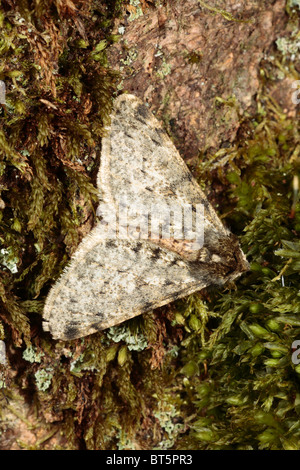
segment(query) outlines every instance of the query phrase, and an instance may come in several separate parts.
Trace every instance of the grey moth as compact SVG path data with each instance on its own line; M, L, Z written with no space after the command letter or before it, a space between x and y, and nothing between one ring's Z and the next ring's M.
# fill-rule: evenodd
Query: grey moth
M102 142L101 160L97 180L99 195L98 213L100 220L94 228L82 241L64 272L51 289L45 303L43 329L51 333L53 338L68 340L85 336L110 327L200 290L212 284L221 286L225 283L235 279L248 269L248 264L236 237L225 228L168 136L154 116L143 102L133 95L123 94L115 100L111 121Z

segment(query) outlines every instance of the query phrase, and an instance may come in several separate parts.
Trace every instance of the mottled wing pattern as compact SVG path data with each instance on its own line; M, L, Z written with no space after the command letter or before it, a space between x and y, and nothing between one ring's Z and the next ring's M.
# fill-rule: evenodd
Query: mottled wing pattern
M132 95L123 95L116 100L110 126L104 139L97 183L100 201L114 211L120 200L132 206L157 204L161 201L170 204L192 205L201 204L205 205L204 222L204 246L194 253L188 240L166 239L161 240L143 239L139 240L133 236L121 237L110 237L108 224L100 222L82 242L62 276L50 291L44 307L44 329L51 332L55 339L71 339L84 336L120 323L128 319L201 289L211 284L222 284L236 277L249 268L236 238L224 227L187 168L174 146L157 121L142 102ZM129 223L134 223L134 217Z
M184 239L163 238L150 241L179 254L183 258L192 261L199 260L209 262L213 262L213 256L217 250L218 259L214 255L214 260L219 262L230 263L233 270L240 269L245 261L244 256L236 243L230 248L233 238L229 231L225 228L192 175L172 142L157 120L144 103L135 96L128 94L122 94L115 101L110 125L105 136L102 140L102 147L100 167L97 182L100 200L112 208L117 209L119 201L127 201L128 206L133 207L143 206L148 207L163 204L170 206L187 205L194 207L198 204L202 204L204 208L203 231L204 247L200 249L191 241ZM128 217L128 222L134 225L136 219ZM232 258L233 247L236 252Z
M136 240L110 240L103 238L102 228L98 224L82 242L69 265L50 293L46 301L44 309L44 329L50 332L55 339L72 339L84 336L120 323L128 319L187 295L208 285L214 272L208 268L200 270L197 263L190 263L180 258L177 254L145 241L141 242ZM223 283L222 276L215 272L215 282Z
M170 204L203 204L205 208L205 223L209 230L225 235L227 232L195 180L172 142L157 120L144 103L133 95L122 94L115 101L110 126L107 130L107 134L102 140L101 160L97 183L101 200L112 205L117 205L119 200L126 200L130 203L143 204L147 206L162 201Z

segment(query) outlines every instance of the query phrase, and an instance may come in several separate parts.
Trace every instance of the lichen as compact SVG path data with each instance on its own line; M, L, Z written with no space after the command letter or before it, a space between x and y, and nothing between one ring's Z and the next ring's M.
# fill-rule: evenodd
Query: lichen
M156 71L158 77L162 79L164 78L171 73L172 68L171 64L167 63L164 57L163 56L162 62L159 69L158 68L157 73Z
M116 343L125 342L127 346L130 351L141 351L146 348L148 344L146 339L142 332L138 332L134 333L131 332L127 325L122 325L109 328L107 332L107 337Z
M300 38L293 37L289 38L284 37L276 39L276 44L280 52L282 52L285 56L289 56L291 60L295 60L300 50Z
M128 19L129 22L131 22L135 20L141 16L143 16L143 13L140 2L139 0L130 0L129 3L133 8L130 11L130 15Z
M70 363L70 371L73 373L77 373L81 371L81 368L84 357L84 354L80 354L76 359L73 359Z
M134 443L133 442L127 435L126 433L122 432L122 430L120 430L117 437L118 441L117 442L117 449L120 450L137 450Z
M300 0L288 0L289 5L292 7L298 7L300 10Z
M35 375L36 385L38 389L39 390L44 392L45 391L50 387L53 377L53 367L49 367L44 369L38 369L40 370L36 371L34 375Z
M124 65L129 65L136 60L137 56L137 51L133 48L131 48L127 53L127 55L125 59L120 59L120 62Z
M204 8L208 10L213 14L221 14L223 18L224 18L229 21L242 22L247 22L252 20L244 20L238 19L229 12L223 9L217 8L214 6L212 6L202 0L198 0L199 4Z
M22 355L23 359L31 363L41 363L42 359L44 355L42 351L37 351L37 348L31 345L24 350Z
M7 268L13 274L18 272L18 263L19 259L18 258L13 252L13 251L11 247L8 249L2 248L0 251L0 260L1 264ZM16 229L15 224L13 224L13 227L15 231Z
M180 412L177 410L175 405L169 401L170 397L167 395L160 397L158 404L159 406L153 413L154 416L158 421L161 427L165 434L161 440L157 443L156 449L163 450L169 449L173 447L175 442L179 435L184 429L184 425L182 422L178 422L178 418L180 417Z

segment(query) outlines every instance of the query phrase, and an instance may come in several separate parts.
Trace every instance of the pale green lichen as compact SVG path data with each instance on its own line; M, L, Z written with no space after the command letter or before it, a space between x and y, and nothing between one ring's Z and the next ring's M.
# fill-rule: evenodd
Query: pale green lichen
M17 264L19 260L17 256L14 255L12 248L7 249L3 247L0 251L0 263L8 269L9 269L12 274L13 272L13 274L18 272L18 269Z
M97 358L94 352L90 351L87 353L81 353L77 358L73 359L70 363L70 372L75 375L79 377L81 376L84 371L91 371L95 372L99 371L99 369L97 365Z
M38 390L42 391L46 391L50 386L52 381L53 375L53 370L52 366L47 368L43 369L37 371L34 375L35 375L36 383Z
M155 54L154 53L154 57L159 57L163 56L162 46L158 44L156 46L157 50Z
M134 49L130 49L125 59L120 59L120 62L125 65L129 65L136 60L138 54L136 50Z
M161 66L160 67L158 71L157 69L157 76L162 79L171 73L171 69L172 69L171 65L166 62L165 58L163 58Z
M133 21L141 16L143 16L143 12L141 7L140 2L139 0L130 0L130 5L134 6L135 8L135 10L131 12L130 16L128 19L129 22Z
M172 347L166 351L166 355L169 355L170 357L177 358L179 354L179 350L180 350L179 346L175 345L172 345Z
M90 356L87 361L83 352L80 356L73 360L70 364L70 372L71 372L76 375L81 373L81 371L85 371L89 370L91 371L95 371L98 369L97 368L94 364L95 356L91 353Z
M29 346L23 351L22 358L31 363L41 363L41 361L44 355L41 351L39 352L37 352L37 348L36 348L33 346Z
M83 362L84 354L80 354L80 356L75 359L74 360L70 362L70 372L75 373L76 373L80 372L82 363Z
M134 444L124 431L120 430L118 434L118 439L117 446L118 450L136 450L136 448Z
M145 349L148 344L146 339L141 332L133 334L126 325L121 325L119 326L115 326L108 329L107 336L108 338L117 343L121 341L125 342L129 350L137 351L141 351Z
M180 417L180 413L176 408L174 404L169 402L166 395L159 403L159 408L153 414L158 421L161 427L166 433L167 437L162 439L158 444L157 449L164 450L171 448L176 440L179 434L183 431L184 427L182 423L175 422Z
M299 35L294 35L292 34L290 38L282 37L277 39L276 42L277 47L280 52L284 55L288 57L292 60L296 60L295 59L299 53L300 49L300 42Z
M298 7L300 10L300 0L289 0L289 2L288 3L290 7Z

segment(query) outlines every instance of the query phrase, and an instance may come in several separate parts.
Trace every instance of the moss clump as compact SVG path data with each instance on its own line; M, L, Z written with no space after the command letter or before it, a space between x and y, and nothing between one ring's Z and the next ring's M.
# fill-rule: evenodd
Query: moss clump
M1 180L0 233L0 260L3 270L1 278L1 318L12 330L15 344L20 345L23 337L29 344L30 338L26 309L22 308L19 300L35 299L46 293L45 286L56 277L79 241L78 228L92 211L93 204L96 200L96 190L90 178L98 163L97 159L101 137L111 109L112 97L118 83L118 75L107 65L106 48L116 39L109 33L115 16L119 13L122 1L99 2L89 1L63 4L59 1L7 2L3 0L0 5L0 17L2 32L0 43L0 79L6 84L6 105L0 109L0 176Z

